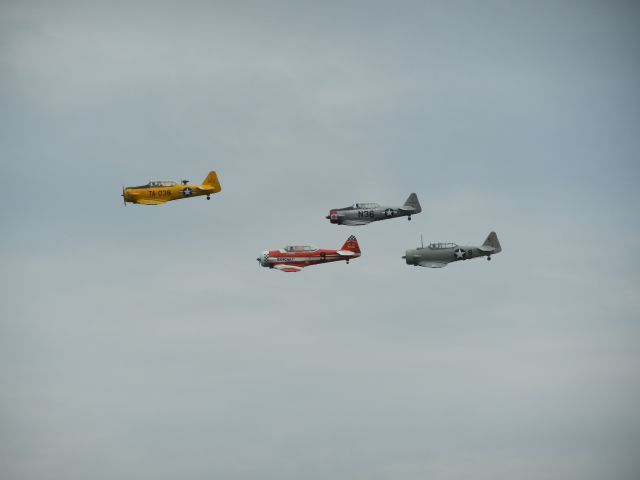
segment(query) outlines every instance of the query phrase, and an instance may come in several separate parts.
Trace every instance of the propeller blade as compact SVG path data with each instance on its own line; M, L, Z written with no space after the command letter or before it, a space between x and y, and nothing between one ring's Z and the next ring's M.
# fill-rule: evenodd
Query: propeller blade
M128 202L126 202L125 193L125 188L123 184L122 189L122 194L124 206L126 207L126 203Z

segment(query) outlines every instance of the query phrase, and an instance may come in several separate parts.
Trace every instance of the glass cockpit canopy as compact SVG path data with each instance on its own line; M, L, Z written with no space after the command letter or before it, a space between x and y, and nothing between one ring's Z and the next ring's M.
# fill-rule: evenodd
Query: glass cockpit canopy
M431 243L429 246L430 249L446 249L458 247L456 243Z
M284 251L288 253L307 252L313 251L317 250L317 248L313 246L307 245L288 245L284 247Z
M172 187L177 185L178 184L174 181L150 181L149 183L149 187Z
M358 209L370 209L374 208L379 207L379 204L375 203L355 203L353 206L353 208Z

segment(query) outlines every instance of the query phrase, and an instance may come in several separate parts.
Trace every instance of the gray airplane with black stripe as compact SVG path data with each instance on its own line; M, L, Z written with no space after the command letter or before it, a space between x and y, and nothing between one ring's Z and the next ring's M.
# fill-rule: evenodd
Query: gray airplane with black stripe
M419 266L433 268L441 268L452 262L487 256L487 260L491 260L491 255L501 252L501 246L496 233L492 231L481 246L461 246L454 243L431 243L426 247L423 245L415 249L409 249L403 257L408 265Z
M329 215L324 218L331 220L331 224L354 226L365 225L372 222L406 216L410 221L412 215L419 214L422 210L416 194L412 192L403 206L383 206L376 203L356 203L349 207L330 210Z

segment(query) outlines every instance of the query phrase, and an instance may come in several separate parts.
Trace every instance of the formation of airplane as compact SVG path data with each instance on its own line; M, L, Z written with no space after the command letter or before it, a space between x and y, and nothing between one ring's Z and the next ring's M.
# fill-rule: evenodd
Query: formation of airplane
M170 201L206 195L208 201L211 195L221 191L221 186L219 180L215 171L211 171L203 181L202 184L189 184L188 180L184 180L180 183L173 181L150 181L148 184L140 186L123 188L122 196L126 207L126 202L145 205L160 205Z
M361 256L361 251L355 236L351 235L339 250L321 249L307 245L290 245L278 250L263 251L257 259L261 266L286 272L298 272L308 266L339 261L344 261L348 264L350 260ZM216 171L211 171L201 184L191 184L185 179L180 183L173 181L151 181L146 185L123 188L122 193L124 204L131 203L146 205L159 205L171 201L190 197L205 196L209 200L211 195L221 191L221 187ZM454 243L433 243L413 249L408 249L403 257L408 265L436 268L442 268L452 262L481 257L491 260L491 255L500 253L502 249L496 233L492 231L481 246L460 246ZM350 207L331 209L327 218L332 224L352 226L360 226L377 221L406 216L409 221L412 215L420 214L422 210L416 193L411 193L402 206L382 206L376 203L356 203Z
M339 261L344 261L348 264L350 260L360 257L361 253L359 245L355 236L351 235L346 241L341 248L337 250L321 249L311 246L287 246L282 249L265 251L256 259L262 267L266 267L279 270L285 272L299 272L304 268L313 265Z
M376 203L356 203L349 207L335 209L331 209L329 213L325 218L330 220L331 224L354 226L366 225L371 222L385 220L398 217L407 216L410 221L412 215L419 214L422 210L416 194L412 192L402 206L382 206Z
M460 246L454 243L431 243L426 247L422 246L415 249L409 249L403 257L408 265L419 266L433 268L442 268L452 262L487 256L487 260L491 260L491 255L501 252L501 246L496 233L492 231L481 246Z

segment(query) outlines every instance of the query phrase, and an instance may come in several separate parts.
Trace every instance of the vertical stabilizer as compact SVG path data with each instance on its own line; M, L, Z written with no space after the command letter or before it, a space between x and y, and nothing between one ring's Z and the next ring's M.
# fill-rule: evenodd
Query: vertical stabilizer
M484 242L482 246L486 248L486 252L490 250L494 253L497 253L501 251L501 246L496 233L493 230L488 236Z
M359 245L355 236L351 235L346 241L342 247L341 247L340 251L346 251L353 252L358 254L362 253L361 252Z
M417 196L416 193L411 193L407 199L404 204L405 207L409 207L412 209L411 212L412 214L416 214L421 212L422 210Z
M216 193L221 191L221 184L220 186L219 180L215 171L211 171L203 181L203 185L205 185L213 188L213 192Z

